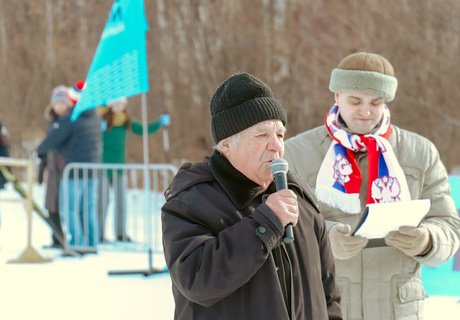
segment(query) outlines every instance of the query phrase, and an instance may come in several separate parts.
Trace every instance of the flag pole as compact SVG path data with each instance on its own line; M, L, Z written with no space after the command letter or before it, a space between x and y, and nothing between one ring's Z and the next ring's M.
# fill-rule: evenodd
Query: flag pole
M147 217L147 233L150 239L147 239L148 245L148 257L149 269L144 273L145 275L153 273L153 263L152 240L152 228L151 211L150 182L148 169L149 161L148 131L147 98L145 92L141 96L142 115L143 131L143 155L144 171L143 169L144 177L145 209L146 213L145 217Z
M144 175L144 183L146 179L148 183L148 181L147 176L148 178L148 171L147 172L149 161L149 156L148 135L148 126L147 105L147 100L146 95L144 92L141 96L142 119L142 127L143 135L142 133L143 141L143 162L145 167L144 168L144 174L147 174L147 175Z
M169 133L167 127L163 127L162 134L163 132L163 147L165 158L165 162L168 163L170 162L169 152L170 148L169 137Z

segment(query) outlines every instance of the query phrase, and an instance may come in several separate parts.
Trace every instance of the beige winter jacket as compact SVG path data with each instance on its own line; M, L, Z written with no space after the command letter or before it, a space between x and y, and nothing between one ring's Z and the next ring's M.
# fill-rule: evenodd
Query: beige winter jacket
M398 160L406 176L412 199L430 199L432 206L427 216L422 222L430 231L434 248L426 256L413 258L392 247L366 248L358 255L348 260L336 260L336 274L342 297L341 305L344 319L423 319L423 302L425 295L422 285L420 274L421 263L430 266L435 266L447 260L454 255L459 246L460 232L460 223L453 200L450 195L447 173L435 147L430 141L419 135L393 126L393 132L389 139ZM286 141L285 159L288 161L290 170L305 178L311 186L315 187L318 171L332 140L328 135L325 127L321 126L298 135ZM353 215L322 205L321 210L329 225L339 222L349 224L354 229L361 215ZM367 154L361 153L357 157L362 176L362 181L367 181ZM363 183L360 198L362 199L367 185Z

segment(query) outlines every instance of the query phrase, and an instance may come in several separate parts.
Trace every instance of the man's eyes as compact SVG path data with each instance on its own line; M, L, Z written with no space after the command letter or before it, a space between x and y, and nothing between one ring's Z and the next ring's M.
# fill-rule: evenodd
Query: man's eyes
M260 134L256 134L255 137L266 137L270 134L266 133L258 133ZM276 137L283 138L285 137L285 134L283 133L277 133L276 135L278 136Z
M255 135L257 136L255 137L264 137L268 135L265 133L259 133Z

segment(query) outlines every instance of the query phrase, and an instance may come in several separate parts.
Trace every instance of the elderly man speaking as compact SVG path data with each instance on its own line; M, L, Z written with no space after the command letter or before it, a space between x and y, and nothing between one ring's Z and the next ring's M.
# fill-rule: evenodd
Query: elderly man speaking
M248 73L239 73L231 76L218 88L211 100L211 119L212 138L216 144L214 153L203 162L183 165L165 194L167 201L162 209L163 243L166 260L172 280L175 303L175 319L281 319L341 319L340 300L335 280L334 262L323 219L311 190L288 172L287 177L287 189L277 191L269 166L273 160L283 156L286 115L282 106L274 97L270 88L260 80ZM283 243L284 228L291 224L294 228L294 241L288 244Z

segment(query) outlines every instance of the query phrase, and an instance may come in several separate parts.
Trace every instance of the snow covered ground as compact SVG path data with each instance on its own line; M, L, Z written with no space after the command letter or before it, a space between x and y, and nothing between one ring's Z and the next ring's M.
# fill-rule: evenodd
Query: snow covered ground
M49 243L49 231L45 224L35 215L33 221L32 247L36 249L43 258L51 258L51 262L37 263L11 263L10 261L19 257L27 245L26 219L22 203L12 190L0 191L0 320L13 320L40 319L47 320L63 319L72 320L123 320L127 319L144 320L165 320L173 318L174 305L170 288L171 282L168 273L161 273L145 277L141 274L125 275L109 275L108 271L148 271L148 258L146 253L131 253L109 250L102 250L96 255L86 255L82 257L62 257L59 250L46 249L42 247ZM432 320L447 319L460 320L460 297L450 297L434 296L427 299L425 319ZM161 269L165 268L163 256L155 253L153 261L155 268ZM38 186L34 192L36 201L42 201L42 190Z
M62 257L60 250L43 248L50 242L49 229L41 219L34 215L33 222L32 247L44 258L50 258L51 262L37 263L14 263L10 261L17 259L27 246L26 216L22 203L12 190L0 191L0 320L13 320L40 319L46 320L63 319L110 320L133 319L140 320L173 319L174 305L170 288L171 284L168 272L159 273L145 277L142 272L150 270L148 256L145 252L133 253L110 250L99 250L98 254L90 254L80 257ZM153 268L165 270L164 257L156 253L153 257ZM109 275L108 271L139 271L139 274L125 275ZM36 201L42 200L42 189L36 186L34 192Z

